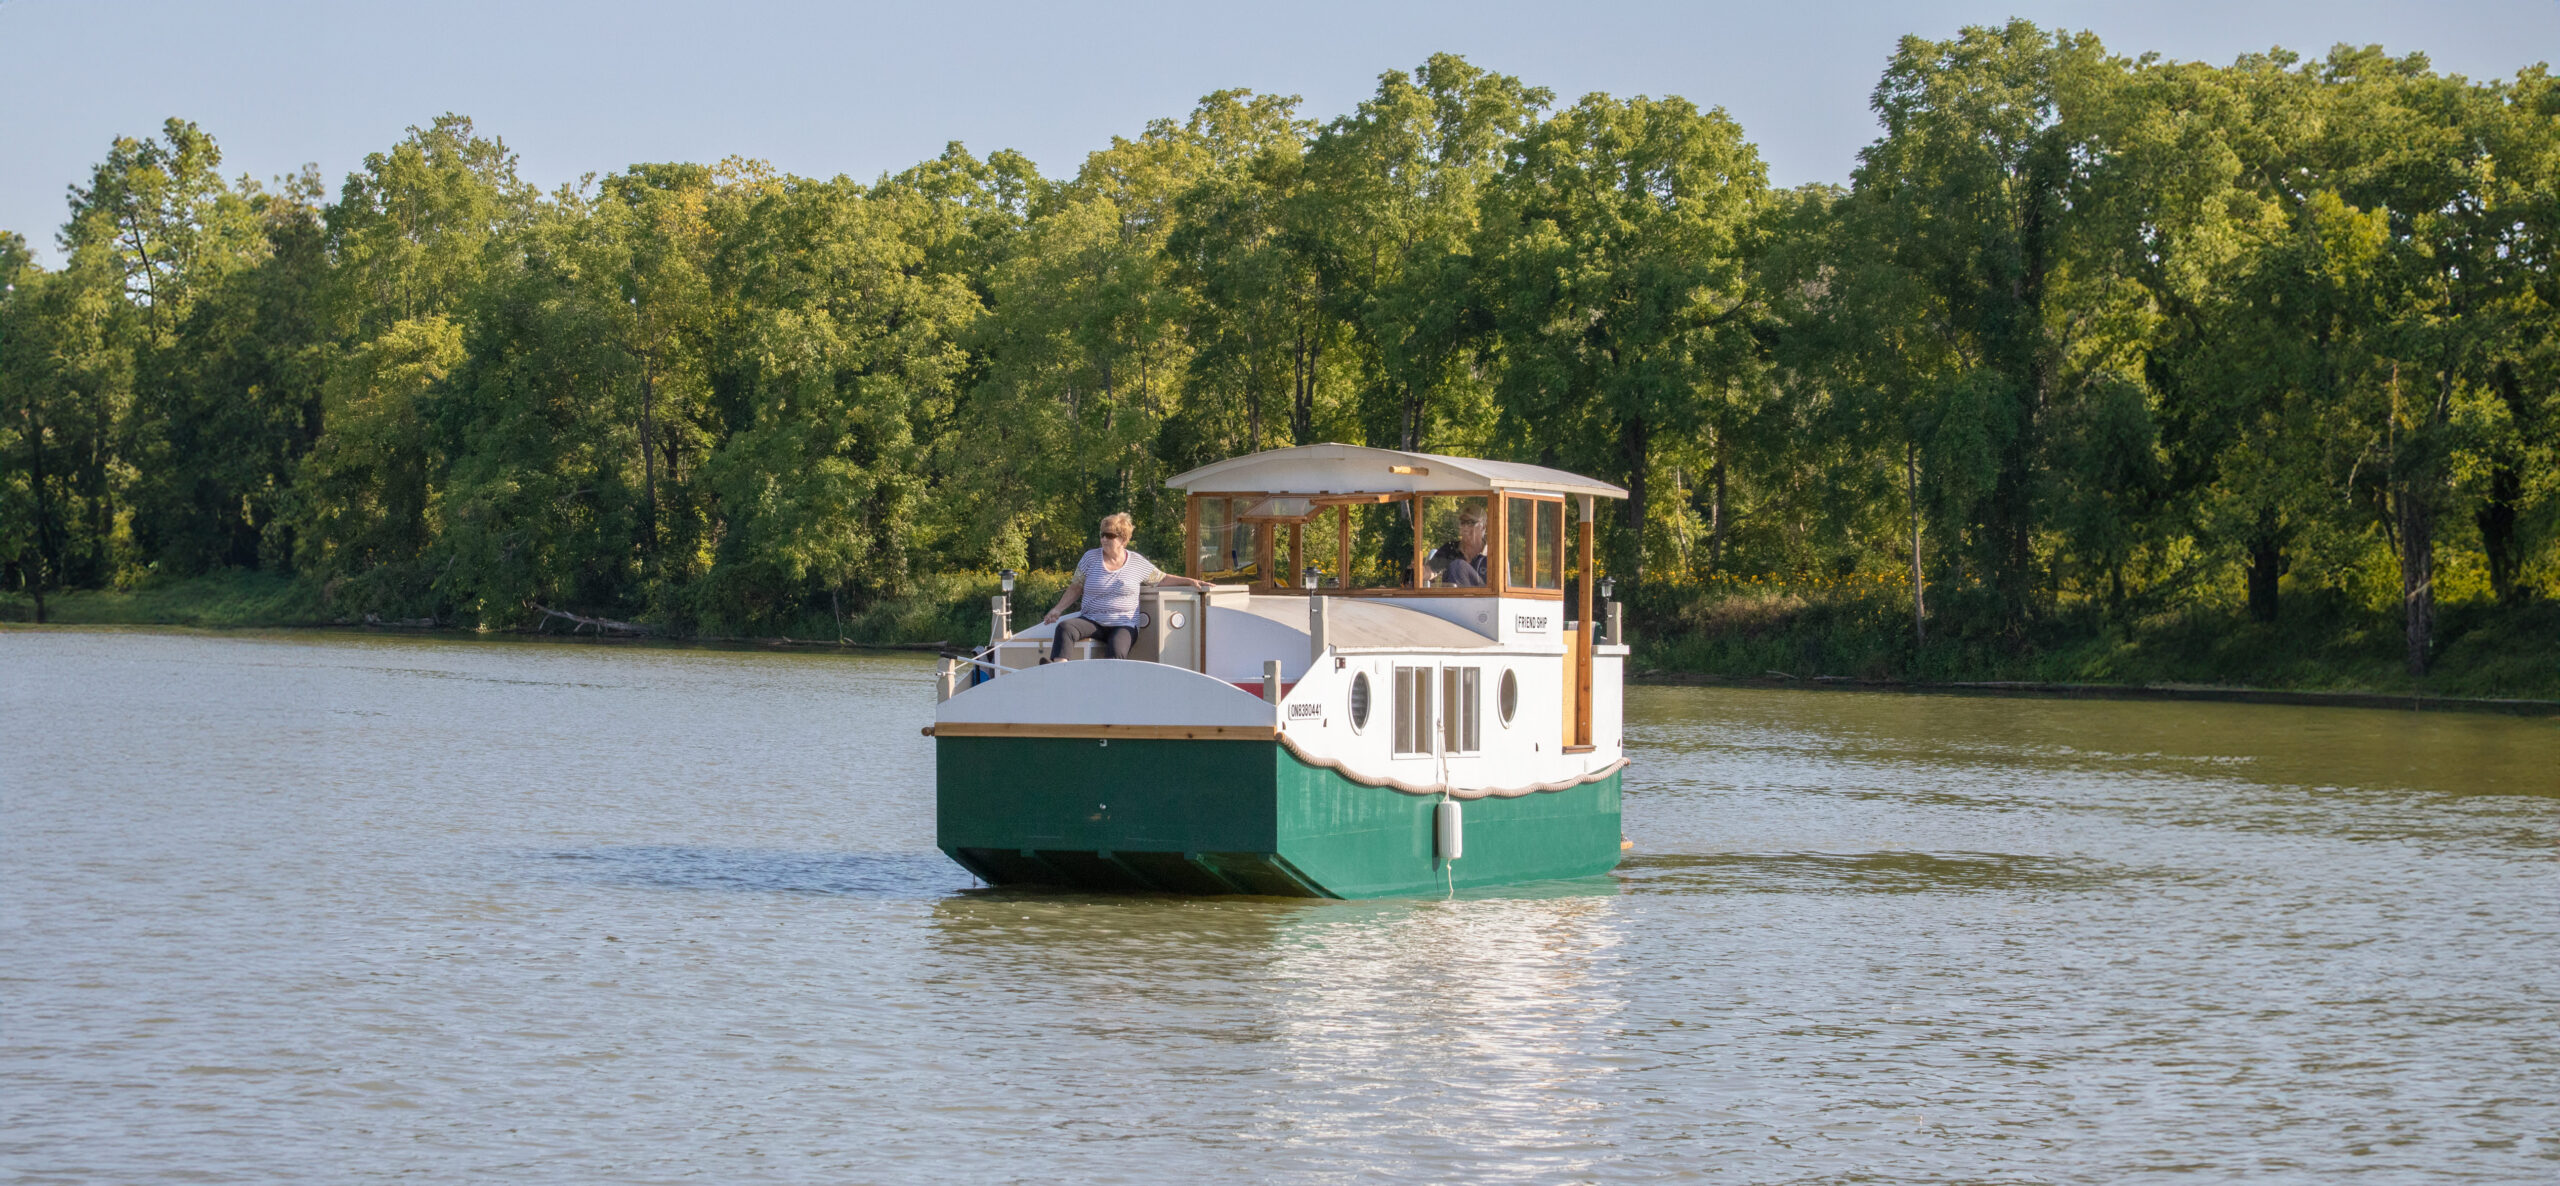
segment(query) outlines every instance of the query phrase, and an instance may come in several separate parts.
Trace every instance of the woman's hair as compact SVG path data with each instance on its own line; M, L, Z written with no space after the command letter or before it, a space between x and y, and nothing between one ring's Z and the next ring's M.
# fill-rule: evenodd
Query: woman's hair
M1134 531L1134 522L1129 514L1122 512L1109 515L1101 519L1100 530L1103 535L1114 535L1127 542L1132 538Z
M1481 525L1486 517L1483 507L1479 504L1469 504L1462 507L1458 515L1458 521L1461 526L1473 524Z

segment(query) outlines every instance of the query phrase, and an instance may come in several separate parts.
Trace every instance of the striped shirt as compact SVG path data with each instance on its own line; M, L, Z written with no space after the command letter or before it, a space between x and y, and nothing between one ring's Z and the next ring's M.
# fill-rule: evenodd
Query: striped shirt
M1102 626L1136 626L1140 624L1140 586L1161 580L1163 573L1134 550L1125 551L1123 564L1116 572L1106 568L1102 551L1097 548L1087 551L1076 568L1076 579L1082 581L1081 608L1084 617Z

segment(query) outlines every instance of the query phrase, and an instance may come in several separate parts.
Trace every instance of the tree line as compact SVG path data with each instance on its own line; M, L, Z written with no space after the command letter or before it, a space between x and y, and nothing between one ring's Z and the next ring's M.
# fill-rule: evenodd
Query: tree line
M222 177L219 146L191 122L117 142L70 196L58 270L39 267L16 234L0 246L0 585L32 597L240 568L297 573L337 612L516 625L551 607L719 633L899 596L940 573L1072 565L1102 513L1136 513L1142 548L1176 550L1183 508L1166 475L1253 449L1332 441L1541 462L1621 482L1632 495L1605 527L1607 569L1638 588L1713 587L1735 572L1905 577L1915 631L2016 635L2057 612L2127 615L2226 602L2266 621L2304 592L2397 607L2413 673L2428 663L2440 600L2527 601L2560 588L2560 94L2544 66L2478 83L2375 48L2251 55L2225 66L2110 54L2094 37L2017 23L1900 43L1871 98L1882 127L1846 185L1774 189L1741 126L1686 99L1555 94L1448 54L1385 76L1352 112L1319 122L1291 97L1223 90L1048 179L1019 154L962 148L870 182L785 176L760 161L640 165L545 192L524 180L504 142L449 114L371 156L330 195L316 168L267 184Z

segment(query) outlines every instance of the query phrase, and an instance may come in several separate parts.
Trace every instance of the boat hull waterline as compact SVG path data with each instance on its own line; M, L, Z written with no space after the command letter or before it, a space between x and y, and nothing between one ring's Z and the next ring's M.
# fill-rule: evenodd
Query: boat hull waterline
M989 885L1038 885L1093 891L1363 898L1407 896L1607 873L1621 855L1620 771L1614 770L1560 789L1463 800L1464 858L1445 862L1434 853L1433 815L1443 797L1362 784L1333 769L1309 764L1276 741L1159 739L945 737L937 739L938 847Z

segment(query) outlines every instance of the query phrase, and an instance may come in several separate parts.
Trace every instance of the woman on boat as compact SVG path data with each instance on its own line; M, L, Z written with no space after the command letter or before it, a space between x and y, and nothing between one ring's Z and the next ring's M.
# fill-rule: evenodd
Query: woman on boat
M1457 539L1444 544L1427 559L1428 568L1441 577L1441 584L1453 587L1481 587L1487 583L1485 512L1481 505L1465 505L1459 514L1459 534Z
M1073 580L1043 620L1057 625L1047 663L1062 659L1078 641L1099 637L1110 658L1127 659L1142 619L1139 606L1142 586L1162 583L1180 587L1210 589L1209 583L1164 573L1127 546L1133 533L1133 520L1127 513L1115 513L1101 520L1100 547L1088 551L1078 563ZM1083 616L1060 624L1061 614L1081 600Z

